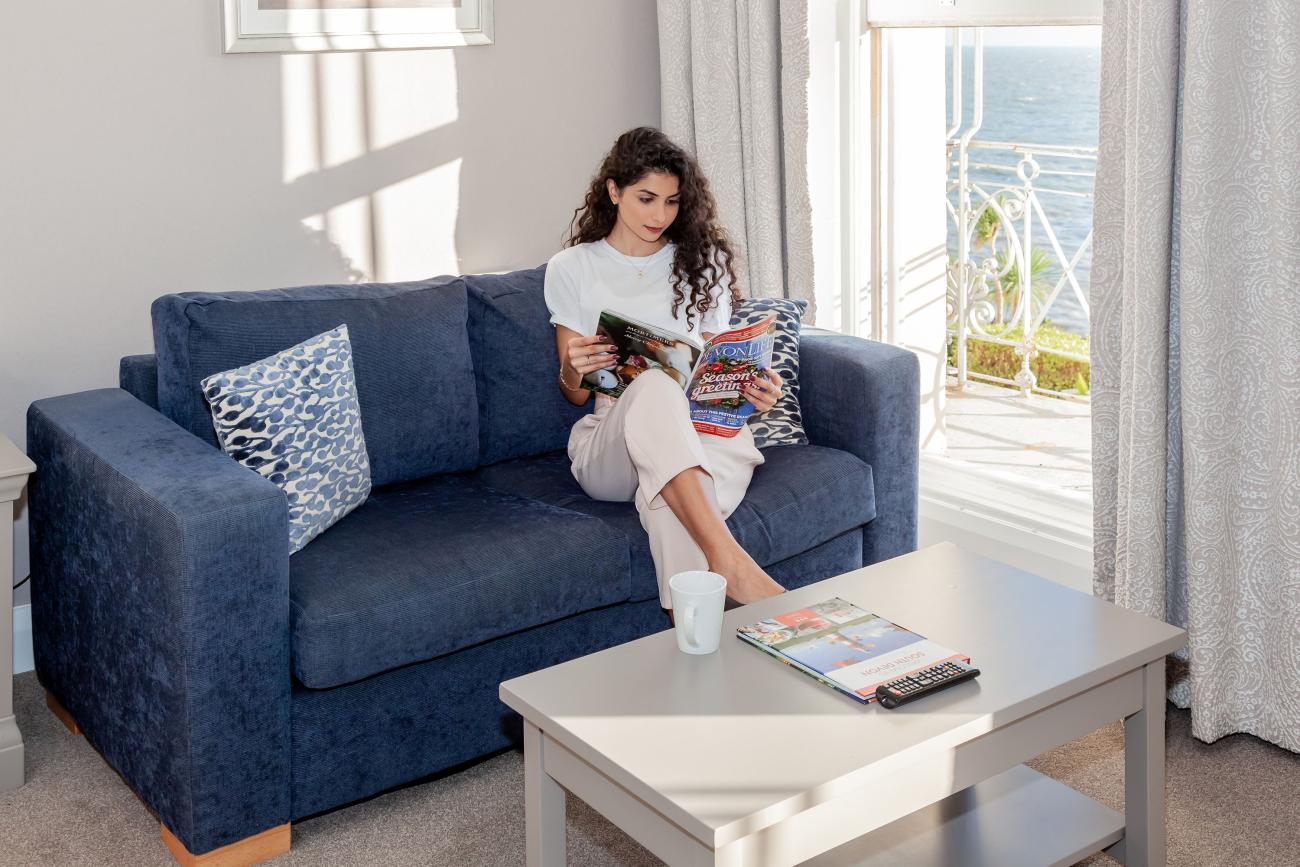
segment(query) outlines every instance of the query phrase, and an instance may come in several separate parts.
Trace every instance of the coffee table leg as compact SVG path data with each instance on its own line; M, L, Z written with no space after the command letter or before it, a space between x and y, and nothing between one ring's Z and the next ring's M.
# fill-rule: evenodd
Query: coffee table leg
M545 772L543 759L546 737L536 726L525 720L524 725L526 838L526 867L562 867L566 862L565 790Z
M1167 856L1165 796L1165 703L1166 699L1165 660L1161 659L1144 666L1143 708L1125 720L1125 835L1123 841L1123 863L1129 867L1165 867Z

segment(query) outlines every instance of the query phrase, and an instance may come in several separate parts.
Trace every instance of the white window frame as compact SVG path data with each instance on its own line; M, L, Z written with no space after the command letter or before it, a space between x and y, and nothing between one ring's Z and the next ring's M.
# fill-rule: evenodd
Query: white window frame
M870 334L871 339L894 343L898 276L891 248L892 193L883 172L891 160L892 145L890 132L893 80L887 30L902 27L1071 26L1102 24L1102 0L837 0L838 44L859 47L839 54L839 255L842 332L859 334L859 298L864 283L859 251L861 227L870 231ZM1042 573L1087 593L1091 590L1092 556L1091 496L1061 490L928 453L921 456L921 491L922 545L928 529L976 550ZM863 64L870 66L869 93L863 93ZM1001 503L1033 504L1031 509L1006 508Z

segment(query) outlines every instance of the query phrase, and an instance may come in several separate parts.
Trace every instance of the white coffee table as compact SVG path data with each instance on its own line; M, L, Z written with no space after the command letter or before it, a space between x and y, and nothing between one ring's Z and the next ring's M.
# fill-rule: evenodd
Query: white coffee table
M1128 865L1165 864L1164 748L1165 656L1184 644L1184 631L944 543L727 613L721 650L705 657L681 654L670 630L505 682L500 698L524 717L528 865L565 864L565 791L583 799L657 856L672 865L1011 865L1069 865L1103 848ZM982 676L894 711L857 704L734 638L736 626L837 596L971 655ZM1126 808L1123 816L1020 763L1121 718L1126 722Z

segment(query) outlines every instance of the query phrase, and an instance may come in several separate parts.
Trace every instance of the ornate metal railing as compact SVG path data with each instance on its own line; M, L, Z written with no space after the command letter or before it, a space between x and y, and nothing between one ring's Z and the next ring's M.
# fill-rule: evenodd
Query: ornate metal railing
M976 32L973 92L975 102L970 125L962 131L960 38L954 41L953 84L953 125L947 132L948 210L956 235L956 253L949 258L947 312L949 340L955 342L955 364L950 367L961 387L972 377L1016 386L1025 396L1034 391L1080 396L1088 389L1040 388L1032 363L1043 349L1040 338L1050 309L1067 290L1085 318L1090 313L1087 293L1081 285L1079 267L1092 245L1091 228L1074 249L1067 249L1054 226L1043 197L1092 198L1092 184L1083 180L1095 177L1096 148L989 141L974 138L983 122L982 38ZM1011 378L971 371L968 351L971 340L1010 346L1019 359L1019 368ZM1049 351L1063 358L1087 364L1087 353L1054 347Z

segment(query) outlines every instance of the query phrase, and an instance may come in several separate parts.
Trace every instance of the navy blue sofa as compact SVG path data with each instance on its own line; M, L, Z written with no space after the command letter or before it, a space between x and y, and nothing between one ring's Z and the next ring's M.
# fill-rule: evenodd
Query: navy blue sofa
M632 504L590 501L572 478L564 450L570 425L588 409L569 406L555 387L556 354L538 270L392 284L320 286L246 293L169 295L152 306L155 355L123 358L120 386L39 400L28 409L28 448L39 469L29 488L36 668L42 685L176 838L196 855L509 747L515 723L496 695L500 681L669 627L661 610L647 540ZM915 549L917 512L918 365L911 352L830 332L805 334L801 350L802 411L811 445L771 447L730 527L747 550L781 582L792 588ZM344 322L349 328L374 490L366 503L290 558L282 491L221 453L197 382L206 376L271 354Z

